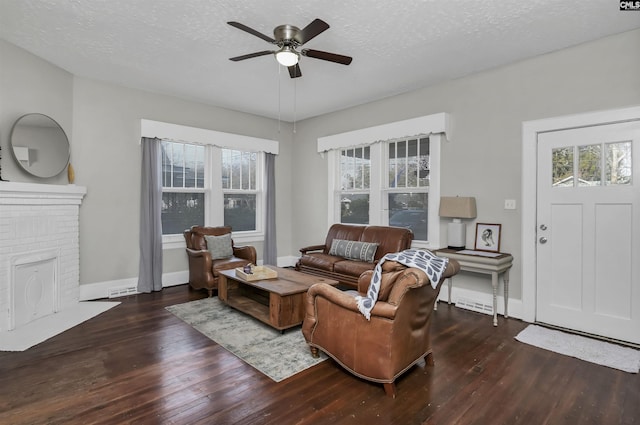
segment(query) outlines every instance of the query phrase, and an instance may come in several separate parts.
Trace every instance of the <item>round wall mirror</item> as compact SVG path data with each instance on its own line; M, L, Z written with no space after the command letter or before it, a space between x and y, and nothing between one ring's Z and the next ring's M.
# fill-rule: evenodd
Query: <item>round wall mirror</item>
M70 156L70 148L68 139L64 131L56 121L45 115L37 113L31 113L21 117L15 122L11 131L10 141L14 156L20 166L29 173L37 177L46 178L55 176L61 173L68 164Z

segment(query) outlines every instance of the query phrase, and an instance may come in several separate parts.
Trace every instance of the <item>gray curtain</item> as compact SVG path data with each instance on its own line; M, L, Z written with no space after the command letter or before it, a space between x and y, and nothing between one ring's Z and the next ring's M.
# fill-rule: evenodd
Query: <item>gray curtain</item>
M160 139L142 137L142 160L140 222L140 252L139 275L137 290L143 293L162 290L162 234L161 217L162 195L161 172L161 148Z
M275 159L276 155L271 153L265 153L266 204L266 221L265 236L263 258L263 263L277 266L276 221L276 213L275 168Z

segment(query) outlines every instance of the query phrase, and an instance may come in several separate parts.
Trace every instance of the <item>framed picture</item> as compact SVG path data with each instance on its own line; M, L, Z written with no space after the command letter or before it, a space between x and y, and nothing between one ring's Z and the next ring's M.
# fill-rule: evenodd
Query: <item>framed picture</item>
M500 248L501 224L476 223L476 236L474 249L480 251L499 252Z

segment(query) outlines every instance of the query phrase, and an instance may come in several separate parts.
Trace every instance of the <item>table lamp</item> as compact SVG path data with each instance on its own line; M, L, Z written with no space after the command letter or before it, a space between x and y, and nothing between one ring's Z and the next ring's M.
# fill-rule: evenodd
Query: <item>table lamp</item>
M448 248L456 250L460 250L465 249L466 237L466 224L460 219L467 218L475 218L477 214L475 197L440 197L439 217L444 217L453 218L452 222L448 224Z

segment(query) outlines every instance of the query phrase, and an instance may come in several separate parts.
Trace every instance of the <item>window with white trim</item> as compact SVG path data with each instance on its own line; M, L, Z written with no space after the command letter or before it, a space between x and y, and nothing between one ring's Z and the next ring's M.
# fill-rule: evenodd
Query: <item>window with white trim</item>
M338 195L340 200L340 222L345 223L369 224L370 174L371 165L370 150L370 146L342 150L340 157L340 181L341 187Z
M204 224L205 220L205 146L163 140L161 144L162 166L162 210L161 214L163 235L179 234L194 224Z
M261 232L264 219L262 209L262 174L264 157L263 153L216 147L212 145L200 145L163 139L161 143L162 147L162 174L163 192L162 221L163 235L182 235L182 231L193 225L204 225L209 226L224 225L231 226L234 232Z
M423 137L387 142L387 154L386 161L388 180L384 189L388 214L388 225L409 228L414 232L414 239L422 241L428 241L428 198L430 181L429 152L429 137Z
M413 231L415 240L428 241L428 201L430 177L429 162L429 137L416 138L410 138L376 143L368 146L344 149L340 150L339 164L337 164L340 188L336 188L335 200L340 202L340 215L333 220L345 223L389 225L409 228ZM388 177L377 178L384 175Z
M257 213L259 201L258 181L257 170L259 153L227 149L222 149L222 176L221 180L224 203L224 225L231 226L234 231L257 231Z
M328 158L328 223L342 222L342 205L345 200L344 195L350 195L349 190L343 190L342 156L350 158L349 149L369 147L369 197L368 224L377 225L387 225L391 223L402 223L404 219L401 215L418 215L418 217L408 217L405 222L414 223L426 219L426 233L422 230L417 230L413 246L430 249L440 248L440 223L438 212L440 193L440 161L441 145L451 134L451 119L448 113L437 113L321 137L317 140L317 152ZM356 190L354 185L353 194L361 194L362 189ZM361 159L367 159L365 154ZM394 217L399 212L404 213Z

